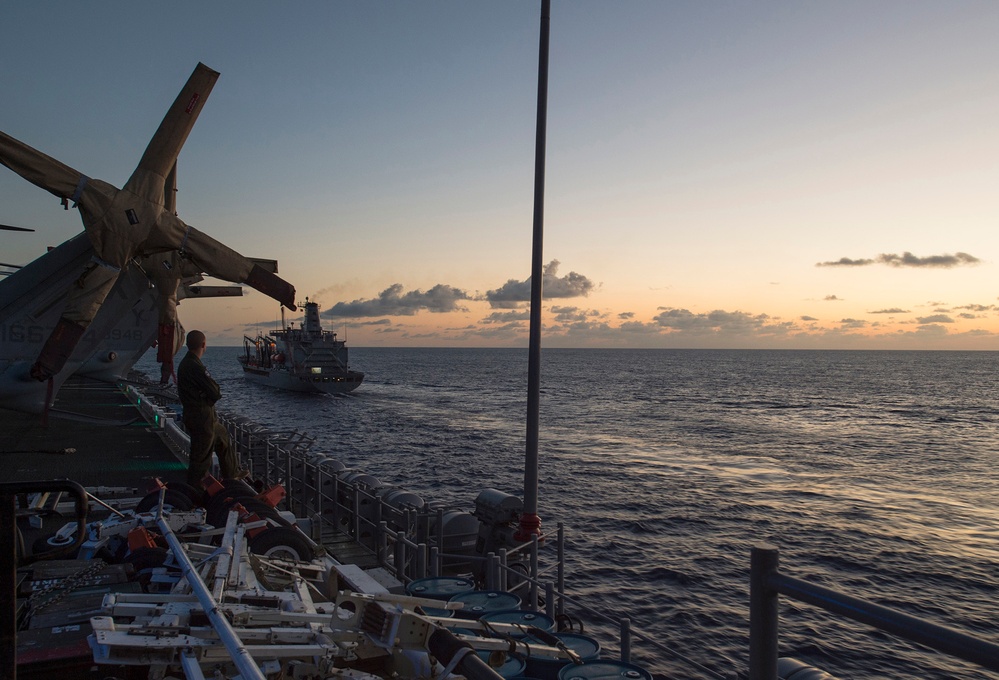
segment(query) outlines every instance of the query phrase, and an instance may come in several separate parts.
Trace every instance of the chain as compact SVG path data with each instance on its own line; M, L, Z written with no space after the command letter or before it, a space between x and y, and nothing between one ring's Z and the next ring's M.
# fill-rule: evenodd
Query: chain
M103 559L91 560L89 565L63 579L55 579L47 585L32 593L28 602L29 609L34 612L59 601L88 579L102 571L107 565ZM44 596L54 592L53 596L43 600Z

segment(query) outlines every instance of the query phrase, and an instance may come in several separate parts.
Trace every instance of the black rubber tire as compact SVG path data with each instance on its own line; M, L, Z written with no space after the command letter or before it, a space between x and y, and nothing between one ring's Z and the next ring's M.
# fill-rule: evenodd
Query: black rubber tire
M235 480L228 480L222 483L225 488L214 495L207 498L205 505L206 516L210 515L217 508L224 507L228 504L230 499L254 498L259 493L244 482ZM227 487L228 483L232 488Z
M221 482L223 486L229 493L238 492L244 492L254 496L258 494L258 491L249 483L244 479L223 479Z
M125 562L132 564L137 573L146 570L163 566L166 560L168 549L159 547L144 547L133 551L125 557Z
M144 547L131 552L125 558L125 562L133 565L135 572L135 579L141 586L145 592L149 592L149 586L152 580L152 569L163 566L166 560L167 552L167 548L155 547Z
M255 513L263 519L268 519L272 520L280 525L287 525L287 521L281 516L277 510L263 501L256 498L248 498L237 501L242 505L251 513Z
M184 482L166 482L167 488L184 494L191 500L195 507L203 507L207 500L207 493L202 489L198 489Z
M234 495L227 492L220 492L210 499L205 507L206 513L206 521L214 526L224 526L228 511L228 507L234 503L232 502L253 498L253 496ZM212 520L219 520L220 517L221 525L217 524Z
M299 530L292 527L277 526L268 528L250 539L249 546L251 552L258 555L289 559L300 561L311 561L315 556L314 549L307 539Z
M253 511L260 510L263 512L262 508L269 508L266 504L253 497L229 497L221 498L217 496L209 505L206 512L206 522L218 528L223 528L226 524L230 510L238 503L242 505L248 510Z
M228 514L228 506L234 499L223 492L211 498L206 505L206 510L205 519L206 523L218 528L224 528Z
M164 508L180 511L192 510L195 506L194 502L184 493L178 490L174 490L168 487L164 492ZM160 492L155 491L148 494L141 499L135 507L135 513L141 513L152 512L158 508Z
M270 519L279 524L287 524L275 509L255 497L247 498L229 498L222 502L216 504L206 512L206 521L214 527L224 527L228 518L228 513L238 503L250 512L254 512L264 519Z

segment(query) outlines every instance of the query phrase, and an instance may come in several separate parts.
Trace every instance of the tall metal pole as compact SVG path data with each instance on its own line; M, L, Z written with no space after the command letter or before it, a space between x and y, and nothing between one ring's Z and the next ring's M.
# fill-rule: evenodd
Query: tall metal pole
M525 456L524 507L517 536L517 540L527 540L532 535L540 534L541 521L537 514L538 506L538 460L540 381L542 292L543 288L543 234L546 136L550 18L551 0L542 0L539 58L533 233L530 318L526 450Z

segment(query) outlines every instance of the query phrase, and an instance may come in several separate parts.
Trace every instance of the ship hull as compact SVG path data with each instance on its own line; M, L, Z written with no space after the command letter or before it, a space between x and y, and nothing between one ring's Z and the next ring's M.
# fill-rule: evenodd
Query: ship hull
M251 366L243 363L244 377L253 382L282 390L309 393L345 394L354 390L363 382L364 373L356 371L349 371L344 375L331 376L327 375L317 376L295 374L289 370L278 368L263 368Z

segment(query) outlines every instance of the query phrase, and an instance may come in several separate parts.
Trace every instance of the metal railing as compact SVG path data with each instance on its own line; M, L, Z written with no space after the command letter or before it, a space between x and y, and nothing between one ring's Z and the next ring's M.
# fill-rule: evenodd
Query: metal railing
M891 634L995 671L999 671L999 645L969 635L862 599L783 574L778 571L779 553L776 547L765 545L752 548L750 594L750 680L776 680L777 676L779 614L779 595L785 595L861 623L867 624Z
M286 490L285 504L296 517L307 518L319 526L312 531L318 543L337 534L347 536L368 550L380 565L390 570L404 583L417 578L476 571L485 583L499 584L501 571L518 564L527 565L527 575L536 580L545 573L556 573L557 593L564 591L564 534L561 529L555 536L554 564L540 564L541 542L535 540L480 556L472 550L454 550L453 542L473 546L478 537L478 521L471 515L447 504L392 502L390 491L405 492L401 488L380 483L374 478L311 449L314 440L296 432L273 432L247 419L220 413L218 418L227 428L233 445L243 462L265 485L282 484ZM465 533L446 533L448 514L464 514L465 524L476 528ZM540 585L535 585L524 601L537 601Z

